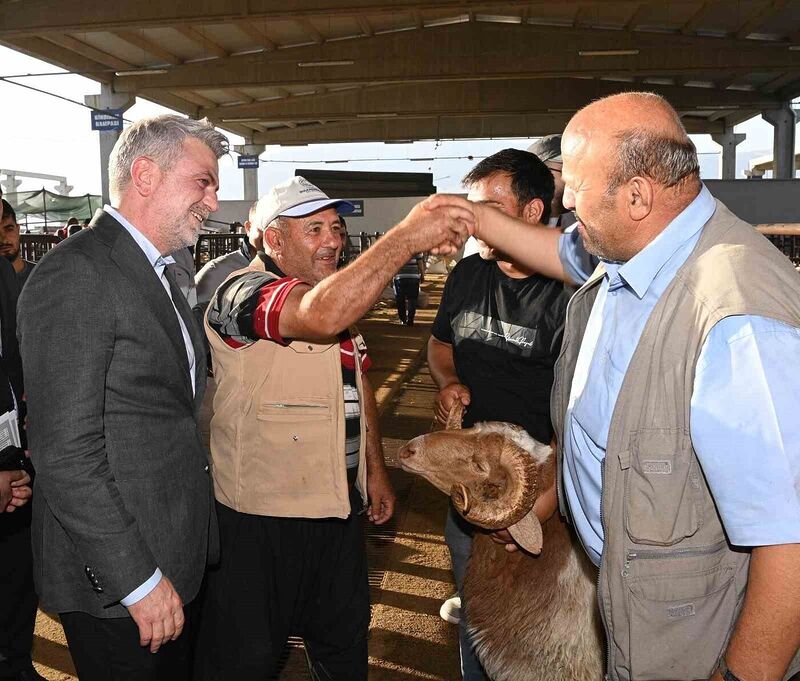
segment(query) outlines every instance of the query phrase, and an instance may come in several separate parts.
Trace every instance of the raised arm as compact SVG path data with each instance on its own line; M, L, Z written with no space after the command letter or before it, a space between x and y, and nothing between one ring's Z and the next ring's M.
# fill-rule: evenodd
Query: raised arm
M415 207L403 221L386 234L373 246L346 267L332 274L313 287L291 276L275 280L274 275L250 270L224 282L212 298L208 315L210 324L219 334L243 343L265 339L282 342L286 339L326 340L354 324L375 302L398 269L416 252L437 248L443 252L456 250L467 237L472 218L471 211L460 207L441 206L432 211L427 207L428 201L424 201Z
M453 205L439 200L434 208L429 199L416 205L405 219L389 231L352 263L328 277L314 287L298 286L287 297L280 320L280 333L283 337L311 339L329 338L359 320L371 307L402 265L417 253L434 250L440 253L451 253L457 251L469 235L473 220L472 203Z
M514 261L547 277L574 284L565 272L559 253L559 241L562 234L560 230L528 223L511 217L488 205L472 203L463 198L449 195L437 195L430 200L434 206L440 201L449 204L471 206L475 215L474 236L511 257Z

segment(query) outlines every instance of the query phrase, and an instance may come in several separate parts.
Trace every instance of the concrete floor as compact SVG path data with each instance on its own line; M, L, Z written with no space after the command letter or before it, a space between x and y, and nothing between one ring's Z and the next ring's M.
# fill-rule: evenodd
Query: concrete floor
M369 647L370 679L374 681L410 681L414 679L454 681L460 678L456 628L442 621L437 614L442 600L453 594L453 586L448 553L442 536L447 499L426 482L405 473L396 467L396 452L403 442L430 429L433 402L436 391L424 361L424 349L444 283L444 275L430 275L423 287L429 294L429 305L418 312L416 325L410 328L398 324L392 307L381 303L358 325L365 337L373 363L369 374L378 400L385 453L398 497L398 506L394 518L382 527L366 527L366 541L370 568L369 577L373 605ZM72 681L76 678L60 624L48 614L39 612L34 643L34 665L44 677L52 681ZM309 678L300 639L291 639L287 645L286 663L276 679L283 681L305 681Z

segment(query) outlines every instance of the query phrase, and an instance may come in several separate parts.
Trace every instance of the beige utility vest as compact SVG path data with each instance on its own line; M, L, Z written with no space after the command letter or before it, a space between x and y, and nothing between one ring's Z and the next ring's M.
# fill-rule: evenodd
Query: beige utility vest
M219 502L239 512L267 516L315 518L335 517L347 518L351 511L345 459L345 420L340 345L336 338L324 343L296 340L285 346L264 339L238 349L228 346L210 326L207 313L204 324L211 348L216 386L210 429L210 444L215 495ZM355 350L356 380L359 395L361 430L357 486L366 504L366 468L365 461L366 427L359 352ZM257 258L247 269L232 273L231 277L249 270L264 271L263 263Z
M717 322L731 315L759 315L800 327L800 278L789 261L762 236L718 203L694 250L651 312L625 375L611 421L603 472L601 515L605 538L598 587L598 600L608 639L607 678L613 681L679 681L708 679L725 649L741 607L747 584L749 552L731 549L694 450L690 430L690 408L696 364L707 335ZM570 301L562 350L557 365L552 397L552 417L559 443L563 442L565 415L580 344L604 273L601 267ZM800 658L796 656L786 678L800 669ZM734 452L730 455L758 456L759 452ZM559 500L563 511L564 507L559 479ZM559 445L559 468L563 453Z

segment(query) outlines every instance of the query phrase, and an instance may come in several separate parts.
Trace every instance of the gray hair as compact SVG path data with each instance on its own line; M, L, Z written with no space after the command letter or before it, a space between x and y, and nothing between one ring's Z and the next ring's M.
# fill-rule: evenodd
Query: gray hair
M695 146L689 138L681 139L666 136L655 131L646 129L624 130L615 136L618 145L616 157L609 172L608 193L613 193L616 189L636 176L647 177L665 187L673 187L690 176L699 181L699 162Z
M280 232L285 232L289 223L285 216L277 216L262 228L264 231L270 228Z
M250 221L252 225L255 225L257 215L258 201L254 201L251 205L248 212L248 221Z
M269 245L267 238L267 231L271 229L285 237L288 226L287 218L283 216L277 216L267 224L262 224L264 220L257 220L255 224L258 229L260 229L263 235L263 250L269 255L274 255L274 252Z
M181 156L184 139L193 138L202 142L219 158L228 152L228 140L223 134L214 129L213 125L207 118L197 120L172 114L166 114L137 121L123 131L113 149L109 159L109 191L112 201L116 202L130 181L132 165L136 158L145 156L153 160L164 171L169 171Z

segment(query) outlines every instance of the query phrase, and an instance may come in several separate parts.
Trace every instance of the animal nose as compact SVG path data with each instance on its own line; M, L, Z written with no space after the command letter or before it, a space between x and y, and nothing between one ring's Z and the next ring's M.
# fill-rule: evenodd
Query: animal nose
M406 459L411 457L416 452L410 445L406 445L399 451L398 456L401 459Z

